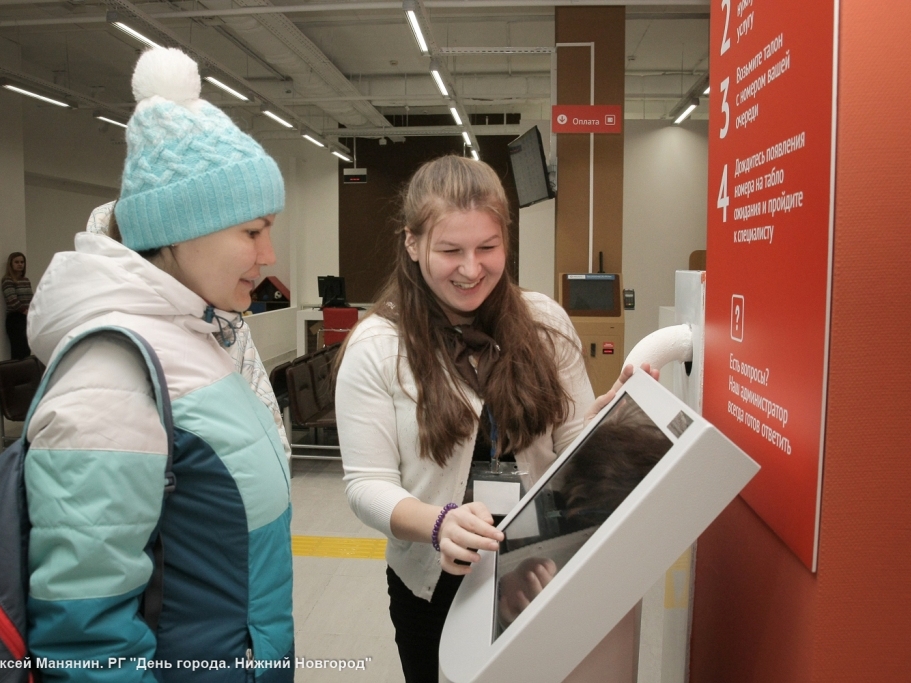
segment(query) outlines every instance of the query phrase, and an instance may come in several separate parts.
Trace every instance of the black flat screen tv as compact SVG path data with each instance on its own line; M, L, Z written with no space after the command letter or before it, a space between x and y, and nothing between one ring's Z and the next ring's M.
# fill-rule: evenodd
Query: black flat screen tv
M508 144L509 159L517 191L520 207L526 207L545 200L553 198L555 194L549 181L547 165L540 130L535 126Z

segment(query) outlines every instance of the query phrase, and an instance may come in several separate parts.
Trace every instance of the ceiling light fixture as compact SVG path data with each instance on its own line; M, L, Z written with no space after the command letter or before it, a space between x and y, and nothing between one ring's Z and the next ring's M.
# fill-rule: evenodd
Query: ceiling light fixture
M18 93L27 96L64 108L71 108L73 105L62 101L43 96L33 92L5 82L1 86L7 89Z
M469 134L463 130L462 135L464 140L466 144L471 148L472 144Z
M97 119L120 127L126 129L127 125L119 121L110 118L100 114L95 113L94 116Z
M346 162L351 162L351 158L348 157L342 153L338 151L334 150L332 150L332 154L336 156Z
M249 98L218 80L211 76L207 76L203 79L235 97L243 101L249 101Z
M456 108L454 107L450 107L450 111L457 125L463 125L462 120Z
M155 48L162 47L157 43L129 26L120 21L119 16L117 12L107 12L106 19L107 21L120 30L133 38L149 47Z
M473 150L472 148L471 153L472 156L475 161L480 161L478 152L474 149Z
M306 139L313 144L321 148L325 147L325 144L308 134L304 133L306 134L302 134L302 137Z
M691 115L700 102L698 98L707 96L709 92L709 72L702 73L688 90L669 111L667 118L674 119L674 125L678 125Z
M429 51L427 43L422 33L417 15L414 9L406 9L405 12L407 19L419 48L422 54L429 54Z
M675 125L679 125L681 123L690 116L699 104L699 100L693 97L686 106L684 110L679 115L674 122Z
M438 69L433 67L432 64L431 74L435 81L437 86L441 93L445 97L449 97L449 93L443 80Z
M294 126L270 111L266 108L262 109L262 113L280 124L287 128L293 128Z

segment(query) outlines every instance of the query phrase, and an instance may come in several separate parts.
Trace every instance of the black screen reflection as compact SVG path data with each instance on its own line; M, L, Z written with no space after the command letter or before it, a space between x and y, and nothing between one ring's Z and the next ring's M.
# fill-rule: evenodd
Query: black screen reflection
M673 444L630 396L626 394L617 403L547 482L504 529L505 539L500 544L497 559L497 603L495 607L494 640L500 635L546 586L670 449Z

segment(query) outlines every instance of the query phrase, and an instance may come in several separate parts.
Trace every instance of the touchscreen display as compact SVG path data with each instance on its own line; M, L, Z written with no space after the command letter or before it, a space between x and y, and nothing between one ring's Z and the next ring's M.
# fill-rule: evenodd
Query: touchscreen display
M505 539L500 543L496 565L497 587L493 634L494 641L535 598L670 449L673 444L629 395L625 395L613 407L504 529Z
M614 301L614 291L615 287L613 281L608 281L596 279L584 279L571 282L569 293L569 309L574 310L599 310L610 311L614 309L616 305Z

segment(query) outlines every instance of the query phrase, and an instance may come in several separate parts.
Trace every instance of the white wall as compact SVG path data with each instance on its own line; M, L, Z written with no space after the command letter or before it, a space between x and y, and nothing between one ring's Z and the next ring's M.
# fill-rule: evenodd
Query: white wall
M56 251L73 250L73 236L84 229L92 209L117 197L125 151L124 130L97 120L86 110L65 110L19 97L22 102L22 127L24 147L25 214L30 279L35 287Z
M707 210L708 121L688 121L678 127L663 121L625 120L623 252L623 287L636 290L636 310L625 312L625 347L627 354L638 341L658 328L659 306L674 306L675 271L688 268L689 254L695 250L705 249Z
M28 259L25 202L24 169L24 156L22 134L22 114L21 97L4 89L0 89L0 270L0 275L4 274L9 253L16 251L25 252ZM0 332L0 360L10 359L9 343L5 330L6 307L4 298L0 296L0 319L3 323L3 328ZM35 277L35 272L29 260L27 274L31 278ZM38 280L32 279L33 284Z
M319 303L317 276L322 275L339 275L339 249L338 226L339 222L338 159L324 150L302 141L307 153L298 158L296 180L295 230L293 246L296 256L298 304Z
M551 199L519 210L519 285L526 289L542 293L555 299L554 284L555 241L555 200Z
M87 219L94 208L116 198L118 192L111 187L105 195L100 191L92 191L96 186L83 187L74 183L53 182L46 178L26 174L26 224L28 228L28 263L30 279L35 287L56 252L73 250L75 233L85 230Z

